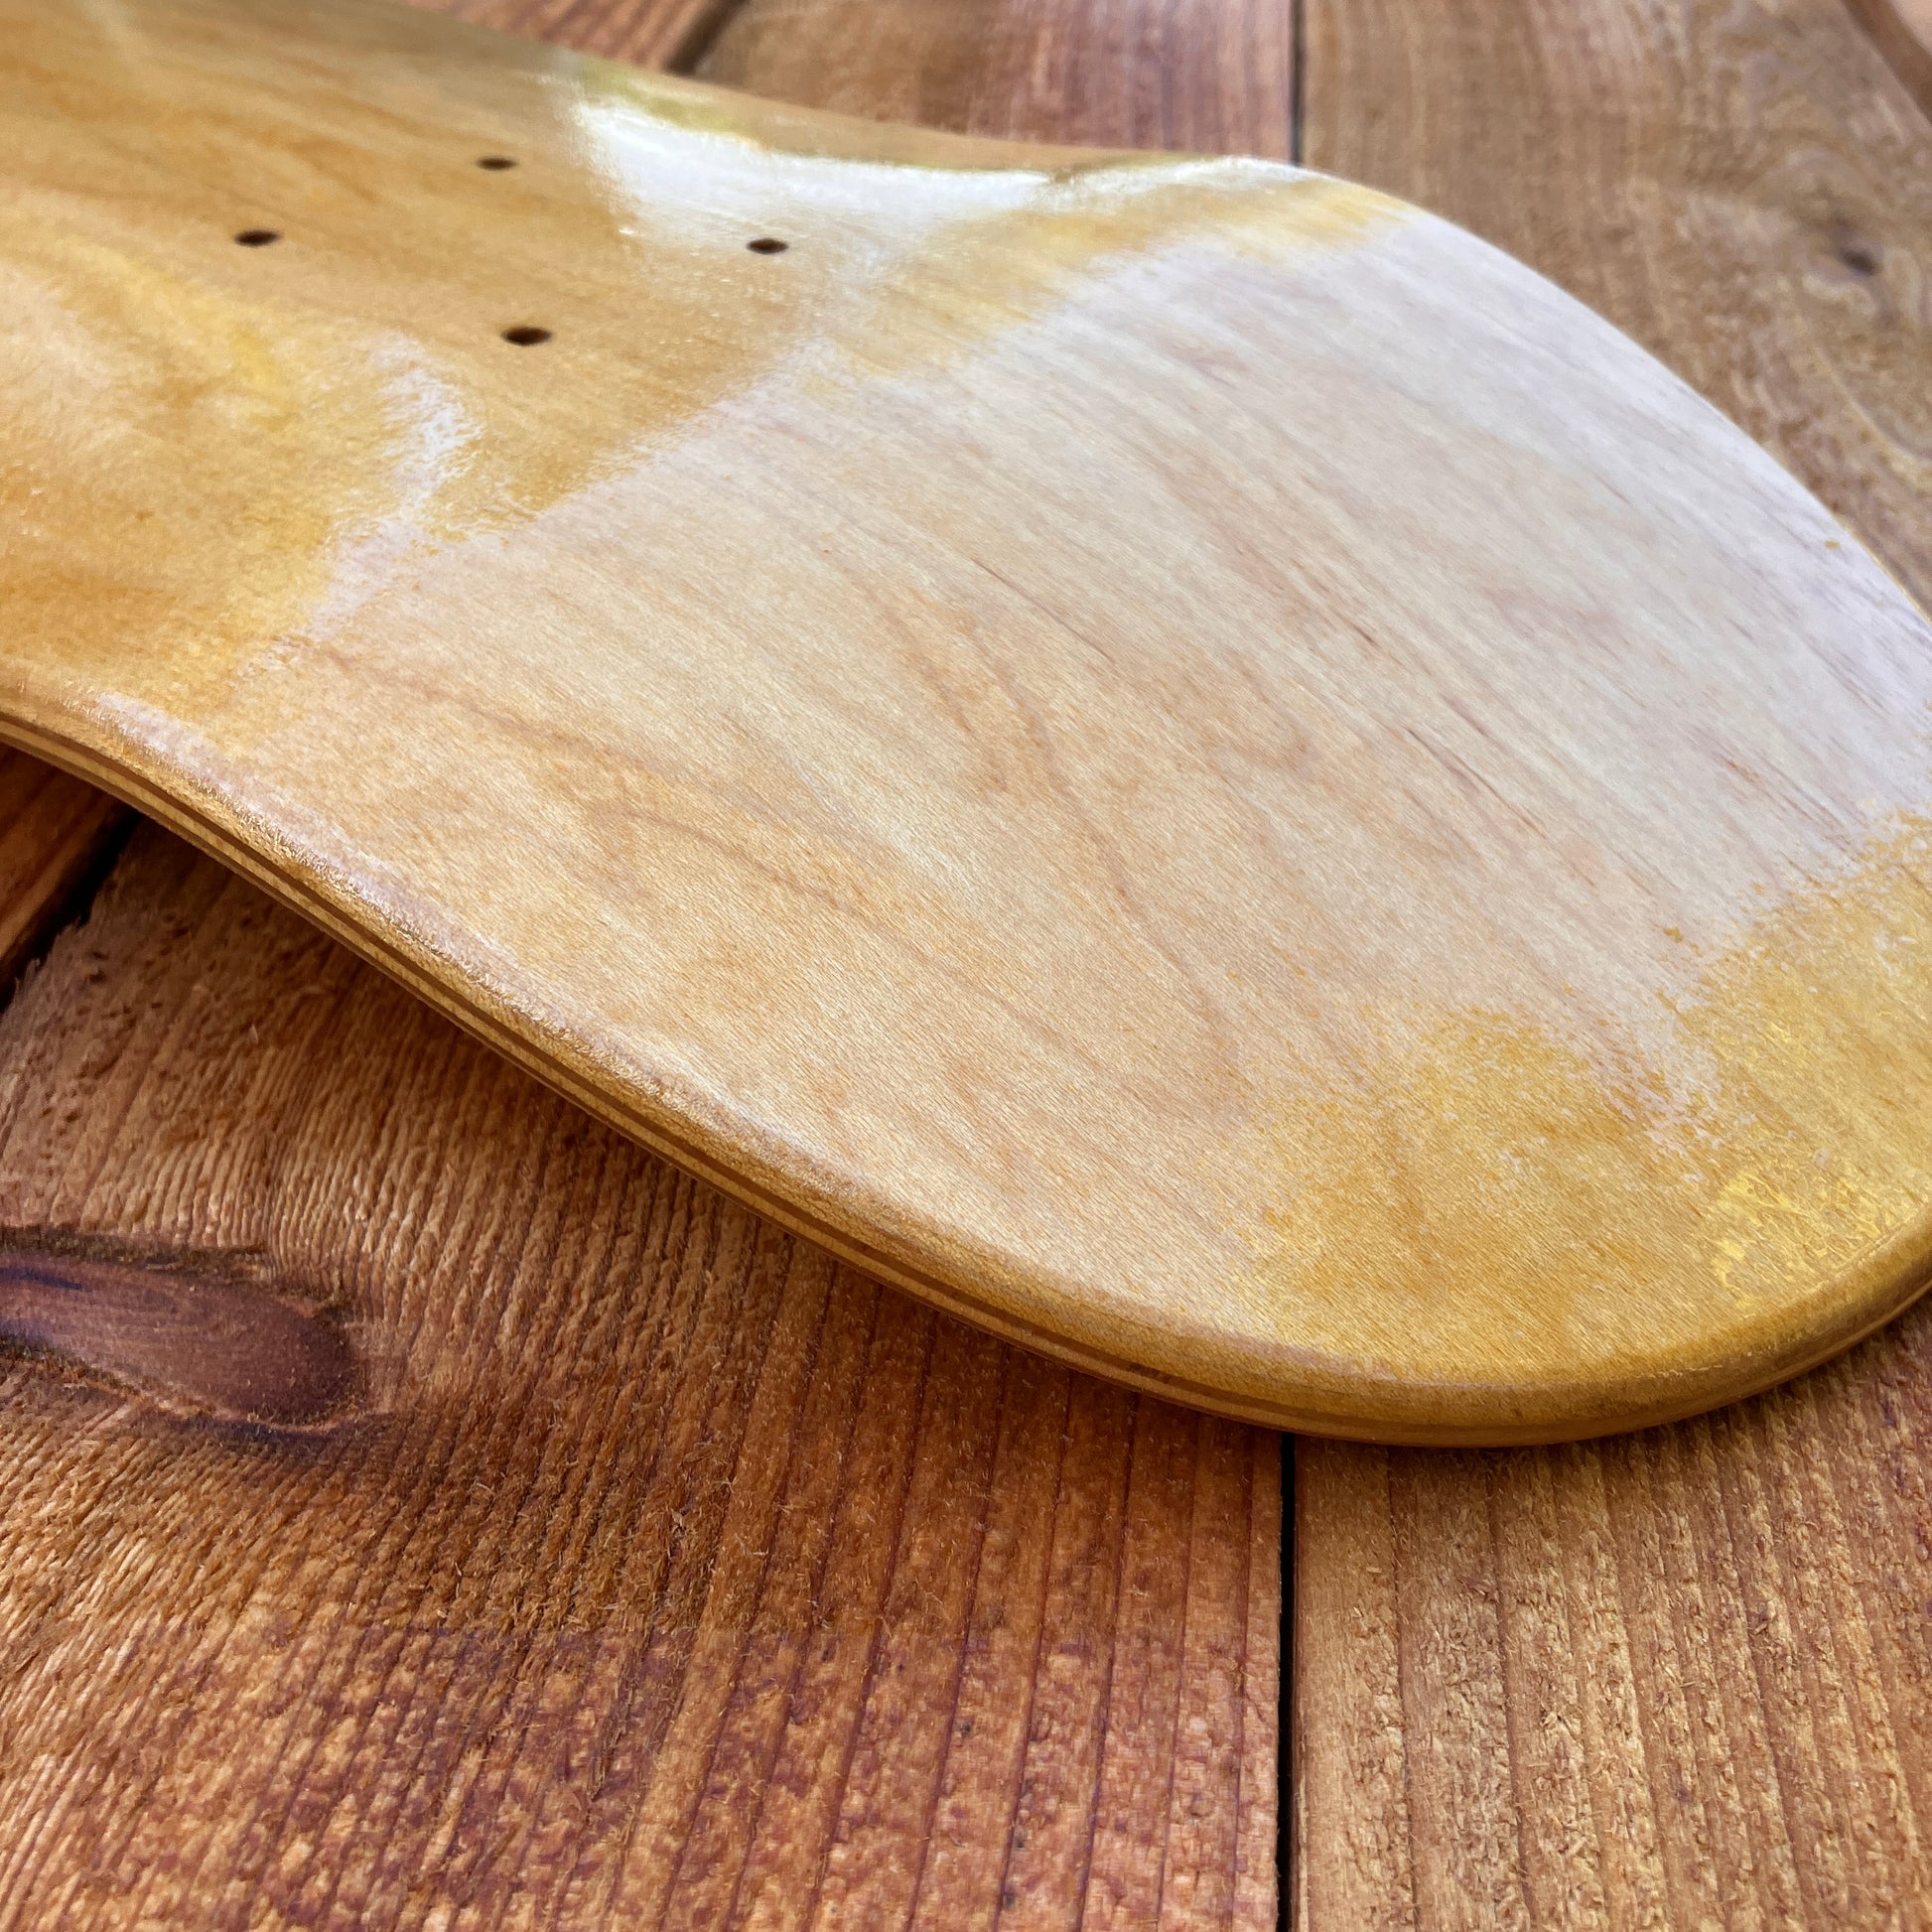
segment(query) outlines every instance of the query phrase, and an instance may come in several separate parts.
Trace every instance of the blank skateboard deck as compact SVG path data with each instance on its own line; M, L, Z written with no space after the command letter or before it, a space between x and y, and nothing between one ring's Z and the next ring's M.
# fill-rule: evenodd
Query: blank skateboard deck
M1002 1333L1164 1395L1294 1429L1402 1441L1505 1442L1585 1434L1690 1412L1793 1373L1883 1321L1932 1267L1930 628L1865 552L1769 458L1610 326L1470 235L1380 194L1274 164L1017 147L843 120L657 77L360 0L0 0L0 734L129 798L255 879L594 1112L866 1269Z

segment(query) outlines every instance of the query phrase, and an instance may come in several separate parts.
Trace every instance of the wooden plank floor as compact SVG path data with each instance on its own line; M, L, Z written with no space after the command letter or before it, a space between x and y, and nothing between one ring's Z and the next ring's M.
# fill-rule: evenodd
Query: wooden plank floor
M1003 138L1289 156L1292 138L1294 0L739 0L696 67L701 77L759 94L831 110Z
M0 1923L1268 1923L1273 1443L1114 1394L924 1316L616 1143L210 868L142 832L85 926L69 930L0 1029L0 1323L48 1322L47 1267L89 1282L101 1322L0 1383ZM1836 1366L1724 1416L1593 1447L1470 1456L1299 1446L1295 1921L1310 1926L1922 1924L1931 1913L1932 1313L1922 1310ZM1931 150L1903 42L1879 57L1855 22L1911 22L1919 0L1690 0L1667 12L1621 0L750 0L730 13L699 0L467 0L472 17L852 111L1045 138L1287 151L1298 87L1307 159L1433 205L1524 256L1636 333L1819 488L1924 601L1932 584ZM235 1296L351 1341L360 1379L334 1425L243 1433L183 1412L222 1398L206 1365ZM0 764L0 930L27 951L99 861L111 816L12 759Z
M1305 1442L1298 1453L1295 1633L1297 1736L1295 1923L1308 1927L1921 1926L1932 1916L1932 1307L1923 1306L1850 1357L1784 1390L1707 1420L1583 1448L1478 1455L1400 1454ZM1632 0L1308 0L1306 158L1428 204L1523 256L1629 330L1757 436L1861 532L1923 603L1932 592L1932 124L1839 0L1705 0L1661 10Z
M214 866L146 828L0 1019L0 1333L16 1350L0 1359L0 1926L924 1925L1268 1926L1274 1924L1281 1471L1279 1439L1130 1396L977 1335L844 1270L594 1126ZM113 815L24 759L3 761L0 787L20 804L0 848L15 952L32 945L107 847ZM706 6L489 4L475 15L633 59L689 57L717 23ZM1199 127L1266 111L1283 146L1286 90L1217 54L1198 94ZM845 60L804 16L759 29L760 60L810 93L814 59ZM1041 133L1126 139L1115 109L1034 90L1027 110ZM981 100L1018 83L1009 66L971 79L972 35L953 44L952 80ZM877 57L848 105L896 106L899 69ZM1257 12L1280 69L1285 17Z
M65 1315L66 1362L10 1362L0 1382L0 1924L810 1924L991 1921L1075 1923L1086 1895L1124 1923L1270 1924L1279 1457L1272 1438L1136 1399L983 1338L833 1265L593 1125L216 867L147 829L0 1024L0 1320ZM231 1358L269 1320L316 1328L317 1386L278 1389L288 1430L223 1427ZM327 1336L346 1335L356 1366L346 1390L327 1374Z

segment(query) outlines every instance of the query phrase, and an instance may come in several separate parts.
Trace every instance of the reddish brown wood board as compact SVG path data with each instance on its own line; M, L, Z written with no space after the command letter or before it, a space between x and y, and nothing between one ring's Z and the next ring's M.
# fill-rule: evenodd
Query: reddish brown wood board
M63 1351L8 1362L0 1421L0 1611L11 1667L0 1697L0 1923L418 1924L445 1913L485 1923L964 1923L1008 1900L1016 1921L1267 1925L1272 1912L1279 1464L1274 1439L1112 1390L975 1334L842 1269L595 1126L208 862L144 831L87 923L67 933L0 1026L0 1216L17 1245L0 1272L0 1330ZM307 1324L345 1342L353 1370L343 1387L322 1348L282 1348L287 1380L317 1384L290 1427L246 1423L247 1374L207 1362ZM92 1331L19 1333L50 1281L96 1305ZM135 1303L118 1281L145 1266L153 1295Z

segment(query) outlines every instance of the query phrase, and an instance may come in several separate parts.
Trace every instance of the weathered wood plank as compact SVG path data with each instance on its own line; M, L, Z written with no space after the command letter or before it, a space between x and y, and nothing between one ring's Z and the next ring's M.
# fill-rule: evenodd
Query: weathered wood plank
M222 1925L1077 1923L1272 1926L1280 1527L1278 1439L1134 1398L968 1331L831 1263L584 1119L221 871L145 830L84 926L68 931L0 1028L0 1221L52 1277L115 1291L50 1332L45 1282L0 1309L40 1320L41 1359L0 1356L0 1927L158 1921ZM315 1422L273 1430L223 1420L258 1401L245 1374L209 1375L137 1290L159 1253L174 1262L160 1277L204 1352L258 1297L263 1327L330 1325L354 1357L347 1405L317 1383ZM640 13L602 52L669 45ZM523 19L574 36L584 15Z
M1539 1926L1571 1923L1915 1924L1932 1905L1925 1838L1932 1815L1932 1648L1925 1631L1932 1516L1925 1495L1932 1320L1916 1310L1891 1332L1787 1390L1693 1424L1562 1450L1432 1457L1308 1442L1298 1445L1296 1682L1299 1743L1297 1922L1311 1926Z
M1932 1527L1924 1474L1932 1434L1932 1317L1922 1308L1844 1360L1785 1390L1697 1423L1577 1449L1445 1457L1306 1442L1298 1446L1294 1914L1303 1927L1910 1923L1925 1918L1932 1810ZM1626 4L1450 7L1420 0L1311 0L1308 16L1307 160L1421 200L1517 252L1628 328L1760 438L1858 528L1922 600L1932 585L1932 367L1924 290L1932 259L1932 131L1835 0L1659 11Z
M1904 84L1927 111L1932 113L1932 0L1849 0L1852 12L1867 30Z
M646 67L682 69L700 55L736 0L407 0L429 11L447 13L495 30L567 46L581 52Z

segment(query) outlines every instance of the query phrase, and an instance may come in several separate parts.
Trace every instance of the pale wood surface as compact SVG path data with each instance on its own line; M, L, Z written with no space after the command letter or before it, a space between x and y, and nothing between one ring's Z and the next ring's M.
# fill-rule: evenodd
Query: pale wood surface
M1390 200L1262 164L1083 163L683 90L394 9L153 0L100 17L12 1L5 55L22 141L7 260L21 294L7 401L23 496L0 697L13 734L169 817L624 1130L945 1308L1083 1364L1233 1413L1400 1440L1524 1440L1683 1413L1806 1366L1896 1311L1928 1259L1925 736L1932 636L1885 577L1780 471L1620 337L1501 256ZM556 339L512 351L498 330L520 320Z
M649 1923L726 1924L988 1923L1023 1925L1272 1925L1280 1497L1277 1442L1071 1376L878 1290L592 1126L219 872L145 833L91 924L74 931L1 1026L0 1331L48 1315L54 1280L80 1286L47 1363L0 1362L0 1926ZM297 1326L309 1377L282 1400L307 1421L267 1434L208 1421L210 1412L263 1406L248 1373L290 1358L234 1346ZM328 1332L352 1342L355 1412L333 1426ZM42 795L50 774L5 754L9 798ZM260 1318L237 1337L233 1300L252 1295Z
M1932 400L1924 279L1932 217L1932 129L1835 0L1690 7L1681 31L1620 0L1591 0L1583 8L1445 7L1429 0L1311 0L1307 16L1305 160L1415 200L1521 257L1637 338L1753 436L1846 519L1922 605L1932 602L1932 539L1924 512L1932 453Z
M1928 1920L1932 1826L1932 1323L1921 1309L1826 1371L1707 1421L1580 1449L1446 1457L1305 1443L1297 1450L1295 1923L1310 1928L1586 1926L1919 1926ZM1620 321L1744 422L1856 525L1921 596L1932 584L1932 363L1923 291L1932 262L1932 134L1838 5L1696 6L1669 17L1609 0L1553 8L1321 0L1308 11L1308 159L1423 200L1517 251Z

